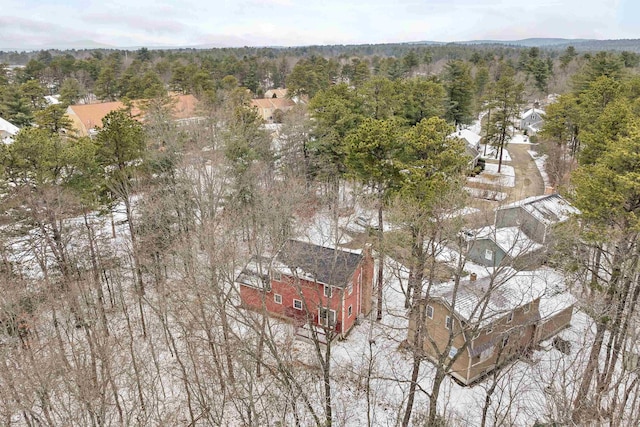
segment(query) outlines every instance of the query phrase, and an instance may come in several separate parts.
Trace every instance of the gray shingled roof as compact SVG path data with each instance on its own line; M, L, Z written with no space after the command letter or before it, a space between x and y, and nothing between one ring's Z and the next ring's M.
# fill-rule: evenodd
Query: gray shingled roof
M346 287L350 281L356 269L363 258L361 254L352 253L337 249L329 248L294 240L289 240L285 244L281 251L276 256L276 262L284 265L293 271L300 270L300 276L311 276L317 281L325 284L337 287Z
M570 216L581 212L558 194L551 194L549 195L533 196L498 208L498 210L502 210L519 207L531 214L535 218L545 225L554 224L568 220Z

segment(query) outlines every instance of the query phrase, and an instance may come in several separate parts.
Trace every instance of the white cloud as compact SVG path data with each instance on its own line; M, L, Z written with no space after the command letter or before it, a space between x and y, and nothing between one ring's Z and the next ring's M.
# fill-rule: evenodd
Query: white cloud
M75 41L81 39L91 39L116 46L139 45L193 45L217 40L217 44L288 45L392 42L425 40L456 41L487 38L512 39L531 37L555 37L610 38L633 37L640 25L640 2L633 0L540 0L533 1L491 0L323 0L216 0L208 2L196 1L112 0L107 3L68 0L62 4L54 0L1 0L7 13L0 19L0 40L5 44L12 42L14 46L51 43L56 40Z

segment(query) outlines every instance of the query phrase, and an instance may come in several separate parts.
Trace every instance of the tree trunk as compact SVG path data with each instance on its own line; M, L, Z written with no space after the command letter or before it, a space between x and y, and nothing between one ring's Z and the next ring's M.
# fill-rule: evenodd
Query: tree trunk
M86 209L83 209L83 217L85 226L87 230L88 242L89 240L90 257L91 261L93 278L97 293L99 314L101 319L102 325L106 335L109 336L108 322L106 317L106 313L104 303L104 295L102 287L102 283L100 277L100 273L95 246L95 236L89 223Z
M133 219L133 215L128 194L125 194L123 199L125 206L128 226L129 228L132 247L132 255L134 266L137 286L136 287L136 292L138 303L143 336L146 339L146 324L142 302L142 298L145 294L145 290L142 273L141 265L138 252L137 241Z
M332 392L330 380L330 363L331 345L327 337L328 342L326 347L325 358L323 365L323 377L324 389L325 423L325 427L332 427Z
M383 237L383 202L380 198L378 209L378 245L379 261L377 275L377 316L376 318L379 322L382 318L383 304L383 270L384 260Z
M408 427L410 422L412 410L415 398L415 394L417 387L417 380L418 380L420 364L422 359L418 352L414 350L413 364L412 371L411 380L407 402L407 407L406 407L402 422L402 427ZM422 343L418 343L415 345L419 345Z
M437 412L437 404L441 385L446 375L446 371L441 367L437 367L435 377L433 381L432 391L429 397L429 408L428 419L427 426L433 426L436 424Z

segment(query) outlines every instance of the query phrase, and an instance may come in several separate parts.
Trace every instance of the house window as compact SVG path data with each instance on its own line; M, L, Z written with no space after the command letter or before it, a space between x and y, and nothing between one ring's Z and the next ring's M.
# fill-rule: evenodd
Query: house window
M336 311L324 308L319 308L319 315L318 320L321 326L332 327L336 324Z
M272 279L272 280L276 281L281 282L282 279L281 274L280 272L273 270L272 271L272 275L271 273Z
M347 290L348 295L351 295L353 292L353 283L349 283Z
M302 305L302 301L300 300L294 299L293 302L293 307L298 310L302 310L303 306Z
M433 319L433 313L434 311L432 306L428 305L427 306L426 313L428 318Z
M486 330L486 335L489 335L493 333L493 325L489 325Z
M450 349L448 357L451 359L453 359L456 355L458 351L456 347L452 346Z
M489 260L493 260L493 258L494 254L492 250L488 249L486 249L485 252L485 259Z
M492 345L480 353L479 358L474 364L477 364L482 362L490 358L493 354L494 350L494 346Z
M282 304L282 295L278 294L274 294L274 302L277 304Z
M348 317L351 317L352 315L352 305L349 305L348 310Z
M330 286L326 285L324 285L324 296L330 298L332 297L332 288Z
M513 311L511 312L510 312L507 318L507 323L511 323L513 320L514 315Z
M445 328L451 330L452 326L452 320L450 316L446 316L445 323Z
M509 336L507 335L502 338L502 346L503 348L507 346L509 341Z
M531 302L529 303L528 304L524 306L524 312L526 313L530 311L531 307Z

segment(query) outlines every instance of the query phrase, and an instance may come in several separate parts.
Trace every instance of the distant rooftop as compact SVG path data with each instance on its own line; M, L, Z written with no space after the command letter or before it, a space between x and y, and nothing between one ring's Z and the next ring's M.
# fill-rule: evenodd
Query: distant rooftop
M521 119L525 119L529 117L533 114L536 113L539 115L546 115L545 111L541 109L533 108L531 108L523 113L521 117Z
M287 93L287 89L283 88L277 88L275 89L270 89L265 92L264 97L267 98L286 98Z
M67 110L68 114L75 116L88 132L92 128L102 128L102 119L108 114L113 111L126 108L125 104L119 101L112 102L107 102L88 104L82 104L70 105ZM196 111L197 99L192 95L175 95L170 95L173 104L172 109L173 118L177 120L192 118L196 116ZM131 113L133 117L139 117L142 113L142 108L145 100L134 100L132 103Z
M251 100L251 105L260 108L287 109L285 108L293 107L296 103L292 100L287 98L259 98Z

